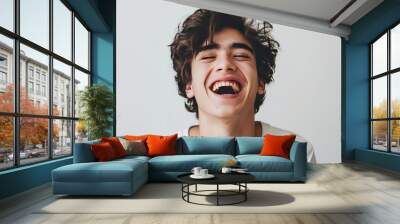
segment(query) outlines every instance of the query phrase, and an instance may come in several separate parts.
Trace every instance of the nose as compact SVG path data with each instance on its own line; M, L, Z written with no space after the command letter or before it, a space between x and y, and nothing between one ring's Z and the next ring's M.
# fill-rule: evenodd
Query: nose
M217 71L236 71L237 67L236 66L232 60L229 56L228 54L223 54L218 57L217 67Z

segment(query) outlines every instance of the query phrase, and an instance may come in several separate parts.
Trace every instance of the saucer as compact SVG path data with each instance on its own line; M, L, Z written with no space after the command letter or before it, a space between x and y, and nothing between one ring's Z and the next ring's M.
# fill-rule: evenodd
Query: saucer
M210 179L215 177L215 176L211 174L203 175L196 175L192 174L191 176L190 174L190 178L197 179Z

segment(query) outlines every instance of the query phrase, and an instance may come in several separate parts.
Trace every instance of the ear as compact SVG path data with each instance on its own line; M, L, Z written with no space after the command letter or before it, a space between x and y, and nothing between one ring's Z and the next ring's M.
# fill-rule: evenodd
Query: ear
M265 83L261 81L260 81L258 86L257 93L257 94L261 95L265 93Z
M192 87L191 83L190 83L186 85L185 91L188 98L193 98L194 96L193 88Z

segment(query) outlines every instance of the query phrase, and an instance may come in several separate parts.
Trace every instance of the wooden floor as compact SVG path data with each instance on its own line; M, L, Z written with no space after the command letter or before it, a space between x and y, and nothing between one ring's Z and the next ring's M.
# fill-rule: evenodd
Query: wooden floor
M192 223L205 224L210 223L214 224L227 223L231 224L244 223L249 224L258 223L302 223L306 224L319 223L365 223L400 224L400 174L391 172L357 163L344 163L346 164L322 165L315 165L310 168L308 175L308 183L316 183L324 187L347 201L361 201L368 205L363 208L361 213L353 214L242 214L122 214L39 214L33 213L37 208L46 204L54 200L49 185L43 186L33 190L2 201L0 201L0 223L27 223L31 224L70 223L79 223L90 224L94 223L117 224L127 224L131 223L144 224L155 224L159 223L166 224Z

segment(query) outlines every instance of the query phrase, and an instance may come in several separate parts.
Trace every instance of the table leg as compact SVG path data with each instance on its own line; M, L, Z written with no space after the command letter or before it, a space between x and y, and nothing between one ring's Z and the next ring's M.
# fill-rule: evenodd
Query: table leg
M184 185L182 182L181 189L182 199L184 199Z
M219 184L217 184L217 206L219 206Z
M190 184L188 184L187 187L187 192L188 190L187 197L187 201L190 202L189 198L190 192Z
M199 191L197 189L197 184L195 184L195 192Z
M248 193L247 185L247 181L245 184L245 201L247 201L247 191Z

